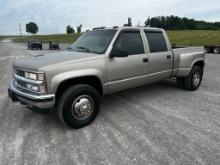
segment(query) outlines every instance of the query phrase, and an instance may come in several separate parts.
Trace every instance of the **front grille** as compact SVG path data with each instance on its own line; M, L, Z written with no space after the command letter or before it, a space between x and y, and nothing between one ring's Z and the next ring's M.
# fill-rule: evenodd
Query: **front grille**
M20 87L27 88L27 86L26 82L20 80L16 80L17 83Z
M15 83L17 88L22 89L20 88L25 89L27 88L27 83L26 82L21 80L22 79L15 78L15 82L17 83ZM17 75L21 77L25 78L25 71L19 69L15 69L15 75Z
M25 71L21 70L16 68L14 71L13 75L14 74L13 78L14 76L14 87L21 91L25 92L26 93L38 94L39 92L34 90L37 90L35 89L30 88L34 86L39 86L43 84L44 83L43 81L39 83L39 81L36 81L28 79L25 76Z
M25 72L22 70L16 69L15 74L19 75L17 76L25 77Z

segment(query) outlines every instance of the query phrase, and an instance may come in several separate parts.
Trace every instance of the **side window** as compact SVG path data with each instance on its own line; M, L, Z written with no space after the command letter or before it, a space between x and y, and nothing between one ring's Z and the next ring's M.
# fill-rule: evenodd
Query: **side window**
M128 54L128 55L132 55L143 54L145 53L142 39L139 31L125 31L120 34L118 40L117 38L115 45L113 46L117 49L125 50Z
M164 37L162 32L158 31L145 31L146 36L149 44L150 50L150 52L161 52L168 51L168 50L165 38Z

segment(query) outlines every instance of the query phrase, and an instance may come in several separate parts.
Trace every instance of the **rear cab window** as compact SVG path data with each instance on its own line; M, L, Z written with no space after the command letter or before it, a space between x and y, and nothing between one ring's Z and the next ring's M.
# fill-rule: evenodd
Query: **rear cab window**
M153 53L160 52L164 52L168 51L167 43L164 36L162 31L158 30L157 31L151 30L144 30L144 32L146 36L149 46L150 52Z

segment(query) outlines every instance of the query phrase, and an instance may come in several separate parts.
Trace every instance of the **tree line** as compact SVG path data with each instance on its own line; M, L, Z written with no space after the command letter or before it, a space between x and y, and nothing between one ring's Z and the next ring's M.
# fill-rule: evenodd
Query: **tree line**
M166 30L220 30L220 22L212 22L200 21L193 19L189 19L185 17L181 18L180 17L171 15L172 16L166 16L148 17L148 18L145 22L145 26L148 26L162 28Z
M181 18L181 17L170 15L172 16L164 16L148 17L144 24L147 26L153 27L162 28L166 30L220 30L220 22L215 22L199 21L194 19L190 19L185 17ZM26 24L26 32L33 34L35 34L38 32L38 28L37 24L33 22L28 22L30 23ZM70 25L69 24L66 28L66 33L68 34L75 33L75 29ZM131 17L129 17L127 23L123 25L126 26L132 26L132 21ZM77 34L82 32L82 24L76 27Z

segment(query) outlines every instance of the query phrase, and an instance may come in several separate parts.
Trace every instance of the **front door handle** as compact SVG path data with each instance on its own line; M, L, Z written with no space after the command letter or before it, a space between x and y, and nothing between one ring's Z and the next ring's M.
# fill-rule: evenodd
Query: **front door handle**
M171 59L171 55L167 55L167 59Z
M147 63L148 62L148 58L144 58L143 61L145 63Z

